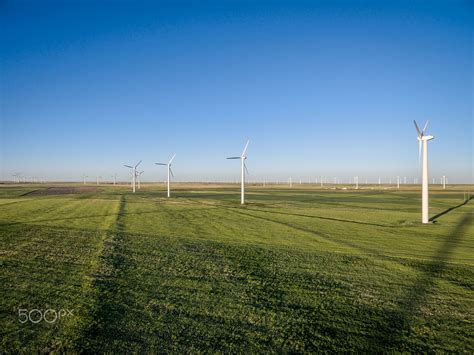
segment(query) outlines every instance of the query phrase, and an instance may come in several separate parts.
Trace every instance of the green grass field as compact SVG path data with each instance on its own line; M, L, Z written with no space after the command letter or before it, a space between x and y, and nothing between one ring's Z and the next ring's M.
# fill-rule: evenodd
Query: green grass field
M420 352L474 352L474 251L473 202L463 203L464 186L449 186L448 190L432 189L430 213L435 222L429 225L420 225L420 193L416 186L400 190L333 190L310 186L293 188L249 186L247 193L248 205L240 207L238 186L202 186L182 185L166 200L163 185L146 185L134 195L127 186L101 186L100 190L80 193L57 193L43 185L5 185L0 188L0 352L38 352L61 351L84 352L218 352L397 351ZM57 310L66 309L73 312L52 322L20 322L19 309Z

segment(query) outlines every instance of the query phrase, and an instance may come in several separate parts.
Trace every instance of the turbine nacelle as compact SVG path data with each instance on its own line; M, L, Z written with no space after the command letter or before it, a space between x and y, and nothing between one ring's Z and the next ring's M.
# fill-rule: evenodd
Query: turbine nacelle
M420 162L421 158L423 141L428 141L434 139L434 137L430 135L425 135L425 132L427 128L429 121L427 120L422 130L420 130L415 120L413 120L417 133L418 137L417 138L419 143L418 146L418 159Z
M425 140L427 141L433 139L434 137L430 135L425 135L425 132L427 128L429 121L427 120L422 130L420 130L415 120L413 121L418 135L418 140Z

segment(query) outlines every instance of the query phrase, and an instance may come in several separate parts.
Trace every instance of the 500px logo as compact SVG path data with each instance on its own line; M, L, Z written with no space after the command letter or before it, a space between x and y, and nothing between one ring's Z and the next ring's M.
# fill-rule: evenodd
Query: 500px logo
M54 310L56 309L47 309L43 311L39 309L30 309L32 310L24 309L19 309L18 312L19 318L19 322L22 323L30 322L33 323L39 323L43 320L48 323L54 323L64 317L73 316L72 310L66 309Z

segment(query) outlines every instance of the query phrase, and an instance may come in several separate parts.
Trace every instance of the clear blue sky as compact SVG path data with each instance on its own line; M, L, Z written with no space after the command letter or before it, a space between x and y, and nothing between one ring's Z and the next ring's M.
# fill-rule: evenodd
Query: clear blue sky
M122 166L143 159L144 180L163 180L166 169L153 165L176 152L174 171L177 179L239 179L239 163L225 158L240 153L246 140L250 139L248 166L252 179L313 178L320 175L347 177L359 175L360 179L404 175L412 177L418 174L417 140L412 120L430 120L429 133L436 135L429 147L431 177L447 175L451 182L472 182L473 28L473 1L250 1L182 2L82 1L7 1L0 3L1 41L1 179L11 179L11 172L21 171L24 175L78 181L83 174L108 178L115 172L124 180L129 172Z

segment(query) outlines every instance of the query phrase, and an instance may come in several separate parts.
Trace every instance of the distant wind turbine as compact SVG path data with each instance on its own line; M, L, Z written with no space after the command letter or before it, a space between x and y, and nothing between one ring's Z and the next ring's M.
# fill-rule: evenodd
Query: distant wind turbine
M154 163L157 165L167 166L167 196L169 199L170 195L170 174L173 178L174 176L174 175L171 169L171 165L174 158L175 158L176 154L174 154L168 162L169 163Z
M248 171L246 166L245 161L247 158L246 152L249 144L249 140L248 140L245 146L241 155L242 156L234 157L229 157L226 159L240 159L241 161L241 204L245 204L245 172L246 170L248 175Z
M136 190L136 183L137 173L137 169L136 169L138 166L142 161L140 160L135 166L125 165L124 166L132 169L132 190L134 194Z

